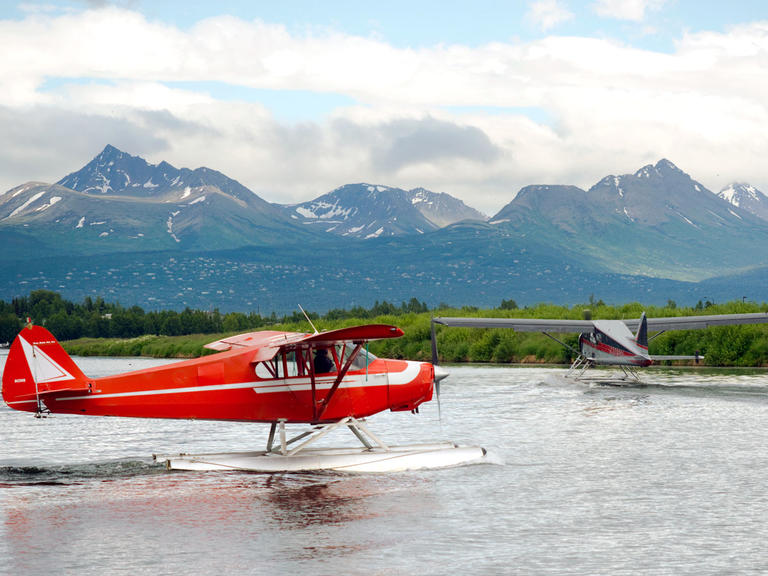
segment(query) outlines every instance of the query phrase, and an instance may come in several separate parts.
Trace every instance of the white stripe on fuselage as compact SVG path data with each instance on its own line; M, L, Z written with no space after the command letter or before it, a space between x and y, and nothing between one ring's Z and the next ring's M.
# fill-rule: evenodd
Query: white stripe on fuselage
M214 385L187 387L114 393L100 393L96 392L86 395L57 398L61 401L130 397L172 394L206 392L251 388L258 394L305 391L311 390L311 379L306 377ZM342 380L339 388L363 388L387 385L387 374L377 373L368 375L356 375L348 376ZM316 379L314 387L318 390L327 390L332 388L335 378L328 378ZM408 370L393 374L401 376L394 384L406 384L414 379L404 380L411 368L410 365Z
M388 373L389 384L394 385L398 385L407 384L413 381L419 373L423 363L421 362L407 361L407 366L405 370L401 372L392 372Z

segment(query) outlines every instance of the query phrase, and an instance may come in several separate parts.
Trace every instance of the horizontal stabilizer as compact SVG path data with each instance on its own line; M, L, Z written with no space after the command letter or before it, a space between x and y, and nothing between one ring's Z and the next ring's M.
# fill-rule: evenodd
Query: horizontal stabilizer
M16 401L24 402L38 398L43 399L54 396L66 396L72 394L82 394L91 392L91 386L77 387L68 386L66 387L58 387L50 389L41 390L37 393L24 394L16 396Z
M654 361L668 361L683 360L696 360L694 361L702 360L706 357L702 355L652 355L651 358Z

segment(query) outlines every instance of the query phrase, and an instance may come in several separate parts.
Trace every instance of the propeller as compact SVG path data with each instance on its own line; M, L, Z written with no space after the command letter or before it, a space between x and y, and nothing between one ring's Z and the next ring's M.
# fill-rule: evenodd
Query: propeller
M440 395L440 381L449 375L451 373L444 368L439 366L439 362L434 319L431 319L431 353L432 355L431 362L433 366L433 372L434 378L433 383L438 405L439 420L441 416Z

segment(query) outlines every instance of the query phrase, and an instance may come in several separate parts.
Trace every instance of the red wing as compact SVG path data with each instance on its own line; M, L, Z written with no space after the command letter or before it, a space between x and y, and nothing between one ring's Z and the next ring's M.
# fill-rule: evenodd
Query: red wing
M362 342L372 340L391 338L396 338L403 335L403 331L395 326L379 324L356 326L323 332L316 334L309 335L301 342L311 342L317 344L332 344L344 342Z
M225 351L234 348L262 347L277 348L284 345L310 342L314 344L323 344L328 345L343 342L360 342L379 339L401 337L404 331L391 325L372 324L368 325L350 327L313 334L271 331L252 332L229 337L207 344L203 347L214 350Z
M271 331L260 331L231 336L205 345L204 347L210 349L220 351L225 351L235 348L264 347L278 347L284 344L297 342L308 336L302 333L298 333Z

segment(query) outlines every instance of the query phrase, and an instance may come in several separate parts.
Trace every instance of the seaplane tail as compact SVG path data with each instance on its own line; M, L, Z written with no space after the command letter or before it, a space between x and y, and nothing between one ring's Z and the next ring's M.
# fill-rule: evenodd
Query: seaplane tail
M51 333L43 327L30 325L19 333L10 349L2 379L2 396L8 406L17 410L41 413L46 412L45 403L46 398L64 396L88 391L90 387L88 379L70 357Z
M648 349L648 336L647 319L644 311L641 316L638 328L636 335L636 343L647 351Z

